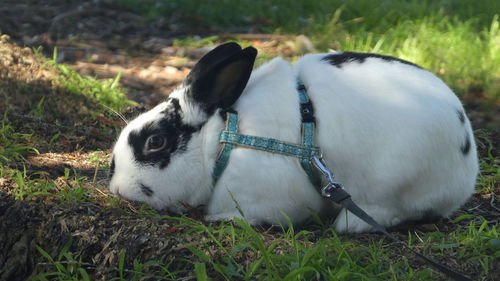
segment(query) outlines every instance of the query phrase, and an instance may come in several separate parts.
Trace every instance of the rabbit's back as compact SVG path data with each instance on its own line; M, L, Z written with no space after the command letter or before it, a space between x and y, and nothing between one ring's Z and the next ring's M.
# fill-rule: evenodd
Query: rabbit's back
M477 154L472 130L459 99L441 80L431 73L413 64L394 58L377 55L350 53L307 55L294 65L295 74L306 86L314 106L317 122L317 145L321 147L326 161L357 203L373 210L373 214L380 213L379 220L384 224L390 225L412 217L418 218L425 212L446 216L463 204L473 192L478 171Z

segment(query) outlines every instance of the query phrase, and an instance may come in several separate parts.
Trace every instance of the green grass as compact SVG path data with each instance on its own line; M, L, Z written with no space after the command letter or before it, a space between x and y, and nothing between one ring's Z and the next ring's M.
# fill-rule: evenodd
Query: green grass
M500 99L500 33L499 24L500 2L495 0L469 1L465 0L443 1L349 0L307 0L297 1L275 0L204 1L200 0L183 1L179 0L119 0L121 5L144 15L152 23L173 22L181 28L199 30L202 34L245 33L256 27L260 32L296 35L304 34L311 38L317 49L322 52L333 50L376 52L400 57L416 63L437 74L459 94L471 91L483 91L485 95L496 99ZM196 47L213 44L214 37L210 36L201 40L183 39L177 42L189 43Z
M51 265L55 267L55 271L41 274L37 275L33 280L38 280L42 281L49 280L79 280L86 281L91 280L88 273L84 268L81 260L75 260L69 251L68 251L73 241L70 239L64 246L56 258L52 258L48 253L38 246L37 245L37 249L42 256L46 258Z
M5 162L5 164L10 163L21 160L30 153L34 153L39 154L38 150L32 146L28 144L30 140L33 136L33 133L22 133L16 132L14 127L8 122L7 117L7 110L3 116L0 126L0 165Z
M20 110L14 103L25 99L29 109L25 114L45 121L52 120L49 112L43 109L50 106L57 107L57 101L52 100L50 105L45 104L50 98L52 89L48 87L39 100L35 102L30 95L30 84L25 83L22 91L6 99L3 104L5 110L2 114L0 124L0 180L6 180L13 183L12 188L8 191L18 200L32 200L44 196L53 196L62 201L68 201L83 202L97 199L95 179L91 180L77 175L77 171L64 168L64 176L52 180L48 173L29 170L34 167L26 161L29 156L40 154L39 150L51 150L58 141L67 137L63 133L57 132L48 140L39 134L44 132L37 132L37 128L31 128L25 124L16 124L8 118L16 118L16 115L10 116L11 111ZM65 95L76 95L83 99L91 99L102 105L119 110L125 106L135 103L127 99L124 91L118 87L119 75L114 79L99 81L91 77L84 77L72 70L66 65L56 63L57 49L54 50L54 56L52 60L44 58L40 53L40 48L32 50L39 61L37 62L53 74L51 78L58 90ZM96 120L95 116L102 114L105 109L92 103L88 103L89 107L85 106L81 117ZM105 153L101 151L92 152L89 161L96 164L104 169L109 169L107 162L100 161ZM105 205L117 205L117 200L114 198L106 199ZM60 100L66 99L72 101L72 98L64 97ZM21 116L24 112L14 112ZM78 119L74 122L83 122ZM12 91L10 88L4 91ZM108 128L102 125L102 129Z
M41 196L52 196L61 201L85 202L94 201L97 196L95 189L104 187L93 187L87 178L78 176L75 170L71 171L66 167L63 176L55 180L51 180L47 172L28 172L25 167L21 170L0 164L0 178L11 179L14 183L13 187L10 191L16 200L32 200Z
M175 39L173 43L174 46L184 46L197 47L210 46L215 45L219 37L217 36L210 36L208 37L202 38L200 39L196 38L188 37L181 39Z
M482 268L482 273L480 278L484 278L491 268L493 270L498 263L500 256L500 229L498 225L489 225L487 220L481 217L477 217L470 221L468 226L464 227L460 227L454 232L449 234L437 233L428 233L424 235L424 240L426 237L439 236L433 238L434 241L438 241L440 235L443 242L439 245L433 247L442 250L452 248L456 254L460 259L464 259L476 262L480 264ZM460 217L454 220L454 224L465 219L469 219L471 218L466 216L464 217Z
M380 240L364 245L350 241L349 237L339 236L330 228L323 229L319 238L313 237L318 234L307 230L296 231L291 227L280 232L269 234L256 231L244 221L224 222L207 225L187 218L164 218L179 222L177 226L186 230L186 235L200 237L204 237L199 245L187 247L195 257L191 259L178 258L171 264L163 264L153 261L142 263L135 259L132 268L125 267L123 261L126 252L122 252L121 259L117 267L107 269L116 272L116 280L136 280L149 274L141 270L153 265L163 267L162 272L153 276L156 280L175 280L184 276L192 269L197 280L384 280L435 280L438 276L435 272L427 268L414 271L404 255L408 253L398 247L388 247ZM417 233L409 238L411 246L433 256L441 256L444 260L451 257L462 261L463 266L474 264L482 268L481 279L494 267L500 257L500 241L498 225L491 226L483 218L475 218L467 225L451 233L445 233L438 231L427 233ZM45 257L52 265L52 271L40 275L34 280L44 280L42 276L58 276L58 280L73 279L92 267L81 265L70 272L60 265L65 264L78 265L71 256L63 252L68 249L63 248L57 258L48 256L40 249ZM178 263L184 264L185 271L170 270L170 266L180 267ZM461 217L456 222L471 218ZM62 262L61 257L67 258Z
M57 69L61 73L59 81L61 82L63 89L71 93L78 94L84 94L94 99L99 103L117 110L121 110L128 105L134 105L135 103L128 99L122 89L117 87L121 76L121 72L113 79L108 79L101 82L91 77L79 75L77 72L65 65L56 63L57 53L57 49L54 49L54 58L50 61Z
M339 235L325 222L320 221L316 218L312 223L299 230L290 225L269 232L253 228L246 221L237 219L233 222L206 223L186 217L161 216L155 210L143 204L138 214L146 219L152 218L166 220L171 228L182 232L178 245L189 250L190 256L178 256L167 264L154 260L145 261L138 257L132 257L133 264L125 264L126 251L121 251L118 262L104 269L111 274L113 280L141 280L151 278L157 280L176 280L189 277L200 280L435 280L442 277L427 265L409 258L410 253L399 246L384 242L383 236L349 235ZM490 271L495 270L500 258L500 229L498 223L493 223L482 217L473 215L466 211L459 211L453 222L457 227L450 231L444 231L437 228L433 231L411 231L405 241L413 248L440 261L449 261L455 269L460 271L464 268L478 268L480 272L479 279L491 278ZM38 250L44 258L44 272L36 276L34 280L88 280L97 267L93 264L76 258L69 252L69 246L64 246L58 255L51 256L38 246ZM481 161L482 172L479 179L477 192L483 196L493 196L498 190L498 181L500 174L498 162L492 154L494 149L491 140L485 137L479 137L488 147L488 153ZM79 182L85 187L84 179L80 179L67 170L64 179ZM60 196L52 192L47 192L39 196ZM92 189L86 188L85 199L92 200L88 193ZM25 173L21 178L30 179ZM461 265L457 268L454 261ZM29 199L26 194L22 199ZM97 155L93 161L98 161Z
M83 95L92 99L98 103L118 111L129 105L135 105L136 103L128 99L124 90L118 87L118 84L121 77L121 72L113 79L107 79L103 81L99 81L95 78L87 76L81 76L74 70L64 64L60 64L56 62L57 56L57 48L55 48L52 59L45 61L49 64L53 66L57 79L63 90L69 93L77 95ZM42 99L33 111L36 116L41 114L41 106L43 101ZM39 53L40 50L34 49L35 54Z
M487 144L487 156L480 159L480 167L481 175L478 179L478 185L480 188L479 192L488 193L492 193L500 187L500 160L495 158L492 153L494 148L491 140L484 136L480 136L479 139L483 142Z
M414 262L404 256L410 254L399 247L384 243L382 236L367 243L367 239L356 240L359 235L338 235L324 222L318 221L298 231L290 225L279 230L270 232L256 230L243 220L231 222L205 223L185 217L160 216L155 210L143 205L139 214L146 219L152 217L167 220L173 229L183 230L187 241L179 241L180 246L185 245L192 255L188 258L178 257L166 265L155 260L143 261L135 257L132 265L123 263L127 252L122 251L116 267L109 265L106 271L111 272L114 280L139 280L150 278L157 280L174 280L195 274L196 280L435 280L439 274L425 266L417 269ZM459 226L451 232L433 231L409 233L408 244L415 249L442 260L454 259L464 266L474 266L481 269L480 278L485 277L500 262L500 230L498 224L489 223L486 219L464 212L453 221ZM88 180L67 169L59 184L46 178L43 173L28 174L4 167L0 172L0 177L14 179L18 187L13 192L17 199L29 200L42 196L54 196L59 199L80 202L96 200ZM89 274L97 269L95 265L72 256L68 244L55 256L51 256L38 246L38 250L44 258L44 271L33 280L91 280ZM498 162L492 155L493 147L489 139L482 137L483 141L489 145L488 156L481 160L482 173L478 182L480 194L494 193L499 176ZM152 267L162 269L154 274L149 273ZM97 162L99 152L95 152L91 161ZM113 206L107 200L104 205ZM196 237L194 245L191 237Z

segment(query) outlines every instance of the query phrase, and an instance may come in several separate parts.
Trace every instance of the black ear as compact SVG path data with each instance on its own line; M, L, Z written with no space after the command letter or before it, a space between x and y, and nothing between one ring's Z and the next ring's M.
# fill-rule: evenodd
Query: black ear
M255 48L249 47L242 50L238 44L234 43L227 43L216 48L203 57L195 66L186 78L184 82L188 92L188 96L195 102L198 102L209 114L218 108L227 108L232 106L240 96L246 85L252 71L257 52Z
M234 42L229 42L218 46L203 56L196 64L193 68L191 72L200 72L218 63L222 60L225 59L234 54L241 51L242 49L240 45Z

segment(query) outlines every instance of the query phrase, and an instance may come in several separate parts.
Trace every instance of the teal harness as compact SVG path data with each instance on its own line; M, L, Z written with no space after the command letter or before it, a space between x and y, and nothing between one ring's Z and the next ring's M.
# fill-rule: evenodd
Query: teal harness
M312 165L311 160L314 156L320 157L321 153L319 148L314 146L315 119L312 104L307 95L305 86L301 82L297 82L297 91L299 95L300 103L300 109L302 120L302 125L301 129L302 137L302 144L294 144L270 138L246 135L238 133L238 115L236 111L232 110L226 110L224 115L226 123L225 128L220 134L219 141L221 144L221 149L212 175L214 186L227 166L231 151L235 146L239 146L298 158L304 170L312 183L316 186L321 185L321 179Z

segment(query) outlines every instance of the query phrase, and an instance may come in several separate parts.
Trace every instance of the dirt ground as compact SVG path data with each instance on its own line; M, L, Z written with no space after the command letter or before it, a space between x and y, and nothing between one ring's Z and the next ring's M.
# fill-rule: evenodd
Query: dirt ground
M141 105L127 110L128 116L135 116L142 107L149 108L165 98L172 89L180 83L193 65L207 50L172 46L173 39L181 35L207 35L207 30L180 30L174 20L164 23L161 29L150 25L140 16L116 7L111 0L94 1L40 0L25 1L3 0L0 9L0 27L2 35L0 42L0 119L7 110L7 118L19 132L34 132L39 141L36 145L41 155L33 155L24 163L10 163L25 165L28 172L45 171L48 177L55 180L63 176L66 168L75 169L79 175L92 179L96 171L95 164L90 160L92 151L103 151L102 159L107 157L116 135L113 128L122 126L121 121L106 114L90 116L88 110L105 111L90 100L69 95L52 79L50 72L31 51L32 47L42 46L42 52L50 57L54 46L58 48L58 61L69 65L83 75L96 76L101 79L112 78L122 72L121 86L128 89L129 97ZM117 275L118 262L123 249L127 250L125 264L132 265L134 256L145 260L158 260L165 264L180 256L189 258L192 254L184 246L194 242L169 220L139 216L132 211L139 208L132 203L120 202L125 208L110 208L98 203L86 203L60 202L54 199L39 198L29 201L15 201L10 193L15 183L0 177L0 280L24 280L46 270L47 266L36 248L36 244L53 256L57 255L70 238L74 240L70 249L75 257L81 257L95 280L105 280ZM494 141L493 157L500 158L500 103L486 100L480 93L469 93L462 98L475 129L484 129L477 132L477 140L481 156L487 155L488 147L482 136ZM295 38L260 35L244 35L254 45L271 53L290 57L298 52ZM474 196L463 208L469 213L483 216L492 223L499 221L500 207L491 203L491 197ZM43 96L44 100L44 116L35 116L30 113ZM441 231L451 231L457 227L448 220L442 220L437 225ZM476 264L460 268L475 277L481 271ZM96 181L105 185L107 176L103 170L96 173ZM492 271L487 280L500 280L500 269ZM190 263L178 263L170 270L190 268ZM360 235L360 241L372 238L381 239L377 234ZM393 230L405 234L409 227L429 227L424 226L405 226ZM152 273L159 272L161 268L153 265L148 271ZM57 134L62 135L51 144L51 138ZM300 42L307 42L307 38L300 38ZM187 273L186 280L194 277Z

